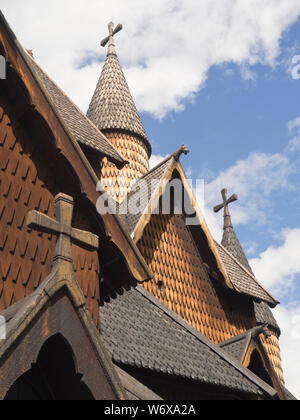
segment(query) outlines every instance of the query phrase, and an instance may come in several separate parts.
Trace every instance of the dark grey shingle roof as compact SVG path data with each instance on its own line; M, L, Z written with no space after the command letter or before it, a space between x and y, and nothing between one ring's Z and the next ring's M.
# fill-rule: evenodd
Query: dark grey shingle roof
M220 256L224 264L230 279L235 289L239 292L250 296L257 300L266 302L273 307L279 303L261 286L258 282L241 264L222 246L219 243L215 242Z
M247 334L244 334L240 336L235 340L230 340L227 342L220 344L220 347L227 351L230 355L240 362L242 362L242 360L249 342L249 338Z
M101 326L101 334L107 349L110 353L114 362L129 366L133 366L157 372L171 375L225 388L257 395L261 394L264 383L257 378L253 382L244 374L246 370L240 365L241 370L235 367L236 361L229 361L230 357L223 351L187 324L171 311L149 294L140 288L126 292L100 308Z
M271 310L268 305L264 302L254 302L254 310L256 319L258 324L260 325L267 324L268 326L269 327L273 329L281 335L281 331L279 326Z
M99 130L80 110L68 97L49 77L29 54L25 55L28 64L35 75L37 76L46 92L49 96L55 108L56 113L60 116L73 136L79 143L97 151L118 165L124 165L126 162L122 155L120 154Z
M283 391L286 399L288 401L298 401L297 399L287 388L283 387Z
M227 227L224 231L224 233L222 241L222 246L224 246L246 269L252 274L253 274L252 270L238 238L233 228L231 227Z

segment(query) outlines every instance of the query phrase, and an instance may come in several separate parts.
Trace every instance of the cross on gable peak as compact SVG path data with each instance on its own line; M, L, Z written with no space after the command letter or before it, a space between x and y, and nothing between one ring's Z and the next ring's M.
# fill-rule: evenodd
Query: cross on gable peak
M119 24L115 27L113 22L110 22L108 26L109 34L109 36L108 36L102 40L101 45L103 47L104 47L108 44L109 44L108 49L108 55L112 55L110 54L116 55L116 51L114 39L114 36L123 29L123 25L121 24Z

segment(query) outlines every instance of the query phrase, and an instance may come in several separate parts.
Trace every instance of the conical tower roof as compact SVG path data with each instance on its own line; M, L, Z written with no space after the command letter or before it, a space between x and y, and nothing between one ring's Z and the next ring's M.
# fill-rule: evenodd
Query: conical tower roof
M101 45L104 46L108 43L108 52L106 61L87 113L88 118L102 131L122 131L131 133L142 139L146 144L150 157L151 153L151 147L142 122L133 99L117 56L114 40L114 35L122 29L122 25L118 25L114 30L114 23L109 23L109 35L106 39L102 41Z
M238 200L238 196L235 194L228 199L227 196L227 189L222 190L223 203L215 207L214 210L217 214L220 210L224 208L224 231L223 235L222 244L251 274L253 274L252 270L242 247L233 227L231 216L229 209L229 204L233 202Z

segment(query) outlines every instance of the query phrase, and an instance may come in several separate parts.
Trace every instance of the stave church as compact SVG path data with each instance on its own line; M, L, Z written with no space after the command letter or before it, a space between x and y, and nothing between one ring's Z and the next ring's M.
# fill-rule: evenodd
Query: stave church
M107 49L107 56L86 116L40 66L31 51L24 49L1 12L0 17L0 55L5 58L5 76L0 83L0 400L295 400L285 386L279 343L281 331L271 311L280 303L255 278L235 231L229 208L238 197L229 195L225 185L215 212L224 211L224 233L222 243L218 243L211 235L181 163L189 152L188 146L181 146L155 167L150 169L151 145L132 97L117 55L115 40L123 25L108 24L109 32L101 45ZM189 211L178 211L179 200L184 199ZM180 199L175 194L172 185L181 185ZM138 211L131 211L131 202L138 203ZM99 200L105 204L106 211L99 211ZM167 200L170 204L168 213L164 209ZM192 214L194 223L186 223Z

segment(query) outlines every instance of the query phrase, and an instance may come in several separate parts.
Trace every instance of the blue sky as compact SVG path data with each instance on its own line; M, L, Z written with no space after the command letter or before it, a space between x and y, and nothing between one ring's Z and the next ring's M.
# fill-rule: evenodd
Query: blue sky
M300 398L300 169L300 80L292 79L291 70L293 57L300 54L300 0L198 0L154 0L150 2L138 0L110 0L89 0L89 9L84 0L54 0L41 3L37 0L2 0L2 10L25 48L33 49L36 59L82 109L86 110L101 71L105 53L98 44L107 34L107 23L113 18L124 23L124 31L117 35L116 41L120 59L153 147L153 163L173 152L184 142L192 152L181 160L190 178L205 180L205 215L211 231L218 240L222 236L222 215L215 216L210 209L221 201L220 191L224 186L241 198L231 207L233 219L237 232L258 278L283 304L275 312L283 331L281 343L285 374L289 388Z

